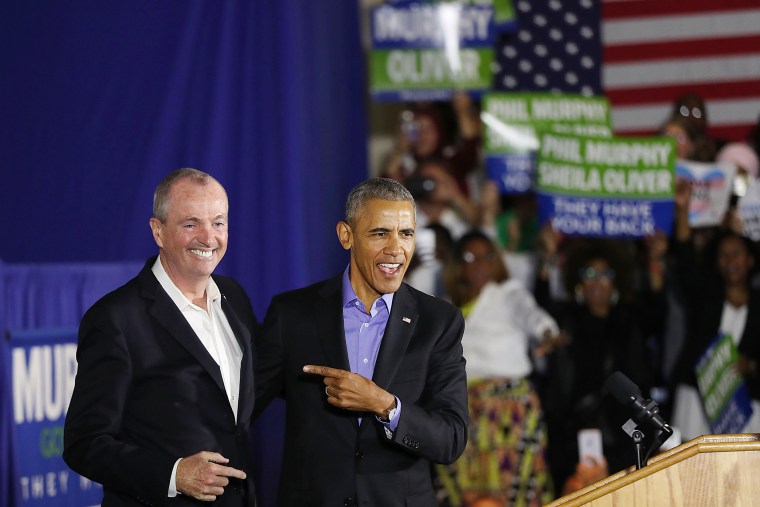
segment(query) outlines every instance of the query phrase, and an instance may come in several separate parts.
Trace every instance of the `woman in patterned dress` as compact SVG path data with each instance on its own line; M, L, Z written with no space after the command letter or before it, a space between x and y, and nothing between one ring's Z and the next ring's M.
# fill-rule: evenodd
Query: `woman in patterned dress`
M533 370L532 354L540 356L562 340L555 320L536 303L531 293L518 280L510 280L500 252L489 237L480 232L468 232L452 247L452 258L445 270L444 279L449 297L462 310L466 323L462 342L467 365L470 423L468 444L461 458L449 467L439 466L437 470L446 504L452 506L468 506L485 496L498 500L505 506L539 506L553 499L553 489L545 457L546 433L540 401L529 378Z

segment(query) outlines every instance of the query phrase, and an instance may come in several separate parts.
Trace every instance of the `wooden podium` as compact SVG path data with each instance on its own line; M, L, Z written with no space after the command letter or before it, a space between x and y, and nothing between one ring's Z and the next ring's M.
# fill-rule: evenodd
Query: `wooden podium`
M735 507L760 505L760 434L742 434L738 435L711 435L699 437L651 458L646 466L639 470L634 467L615 474L573 493L556 500L544 507L572 507L581 506L604 507L633 506L637 507L674 506L701 507L730 506Z

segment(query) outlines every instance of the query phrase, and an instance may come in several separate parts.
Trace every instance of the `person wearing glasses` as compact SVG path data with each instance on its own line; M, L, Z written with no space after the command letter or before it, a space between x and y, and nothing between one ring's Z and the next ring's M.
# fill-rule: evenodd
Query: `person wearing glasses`
M452 247L450 260L444 268L444 282L447 294L465 317L465 329L462 341L467 370L470 425L468 442L463 454L452 466L436 466L441 495L450 506L469 505L482 498L497 500L506 505L541 505L552 499L554 494L545 454L547 438L540 400L530 378L534 368L534 358L543 356L552 348L562 343L563 337L554 319L542 308L537 305L531 293L517 280L511 279L502 257L502 253L489 236L479 231L471 231L462 236Z
M555 483L559 489L573 476L580 461L578 449L578 432L588 427L601 430L603 455L612 473L637 463L632 442L621 427L630 416L624 407L604 395L603 384L614 371L620 371L633 380L647 397L654 380L654 374L647 348L648 339L661 333L666 306L662 290L650 293L636 301L633 296L633 260L626 261L622 240L587 239L575 243L566 256L563 272L566 292L571 296L569 301L559 302L548 298L547 282L537 281L536 299L555 314L561 328L567 333L569 343L548 356L547 372L541 384L541 393L549 430L549 458ZM648 243L653 249L656 241Z

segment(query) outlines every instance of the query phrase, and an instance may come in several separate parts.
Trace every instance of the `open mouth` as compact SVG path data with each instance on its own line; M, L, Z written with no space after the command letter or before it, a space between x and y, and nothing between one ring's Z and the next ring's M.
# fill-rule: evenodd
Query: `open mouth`
M399 272L401 268L402 264L398 263L379 263L378 267L382 272L389 275L393 275Z
M196 249L191 249L190 252L197 256L201 257L202 258L211 258L213 254L213 250L208 250L208 251Z

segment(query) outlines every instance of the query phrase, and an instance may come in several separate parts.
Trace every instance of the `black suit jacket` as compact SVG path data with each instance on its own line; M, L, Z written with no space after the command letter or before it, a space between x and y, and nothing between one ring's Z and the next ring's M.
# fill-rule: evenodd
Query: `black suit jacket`
M192 505L201 503L181 494L171 500L167 495L172 468L176 460L204 450L218 452L230 459L229 466L244 470L249 478L245 481L234 479L215 505L240 505L240 491L247 491L246 504L253 505L255 501L248 429L254 403L252 339L257 330L257 322L247 295L237 283L228 277L213 276L222 294L222 308L243 352L240 377L240 395L237 422L228 401L220 370L186 320L152 273L154 258L148 261L137 277L102 298L90 308L81 321L77 353L78 367L75 386L65 424L64 459L72 469L104 486L103 505Z
M725 302L725 289L721 286L716 286L708 290L704 290L699 293L701 297L700 304L694 304L696 310L692 317L693 325L688 336L688 340L682 351L677 378L682 382L697 387L695 368L698 361L718 335ZM760 363L760 290L751 288L747 305L747 316L743 333L739 340L738 351L748 358ZM760 377L756 374L744 377L749 394L753 399L760 400Z
M382 424L372 415L338 409L327 404L322 376L303 374L302 369L305 364L325 365L350 371L343 326L341 276L311 286L276 296L270 305L257 351L257 412L278 394L286 399L286 439L279 495L279 505L294 507L360 505L384 507L408 505L417 507L436 506L430 471L430 462L451 463L463 452L466 443L468 415L465 367L461 344L464 322L460 312L450 304L422 293L404 284L396 292L373 375L373 382L401 399L402 409L397 429L389 440ZM358 416L364 417L360 426Z

